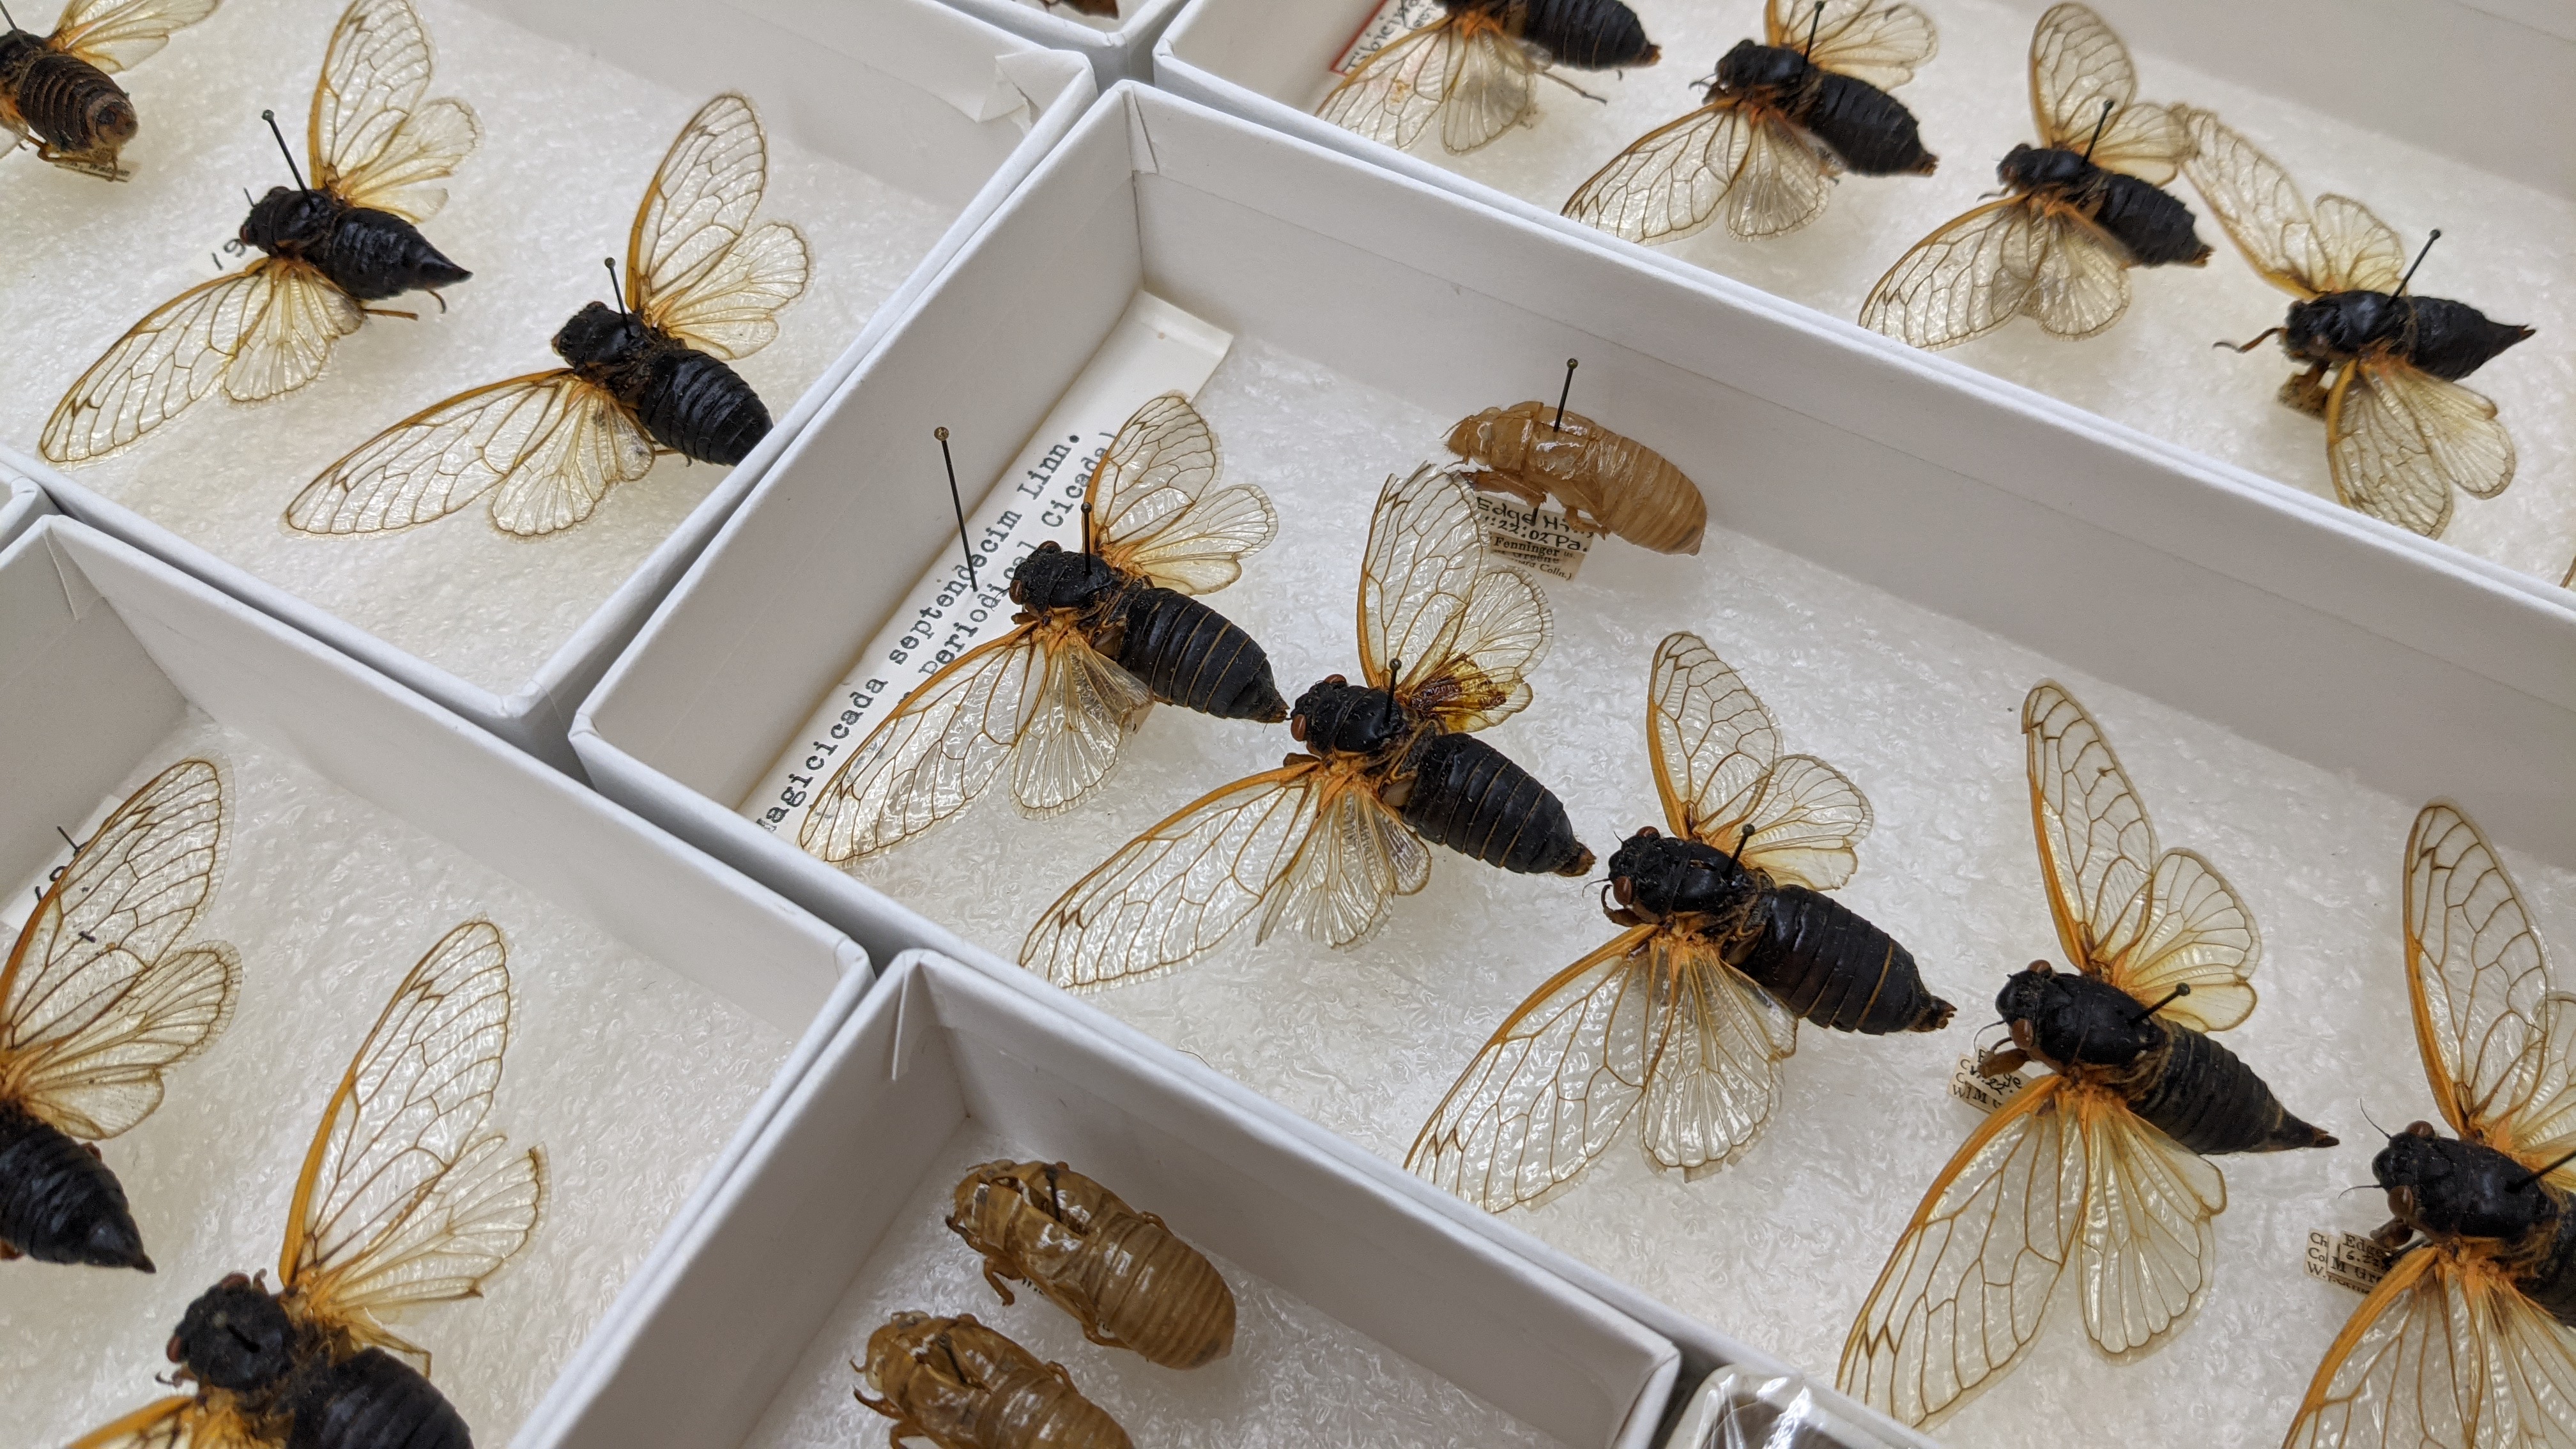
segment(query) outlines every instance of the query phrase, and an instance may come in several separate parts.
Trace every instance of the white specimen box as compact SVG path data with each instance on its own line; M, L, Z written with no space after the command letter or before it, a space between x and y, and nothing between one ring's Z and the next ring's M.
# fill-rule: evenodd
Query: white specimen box
M2205 268L2132 269L2133 306L2116 328L2077 343L2048 338L2026 317L1987 338L1922 354L1853 323L1869 285L1911 245L1995 187L1993 167L2012 143L2032 138L2025 63L2030 29L2050 0L1962 0L1924 5L1938 28L1939 52L1895 96L1912 107L1940 167L1934 177L1841 177L1822 216L1795 234L1751 243L1726 237L1723 222L1685 240L1639 246L1558 214L1575 187L1642 133L1698 108L1701 85L1729 44L1762 34L1762 0L1631 0L1664 57L1649 69L1563 75L1608 99L1606 108L1542 82L1536 122L1466 156L1445 155L1435 133L1400 151L1312 114L1337 78L1331 68L1378 13L1381 0L1193 0L1155 48L1158 86L1469 197L1603 250L1675 270L1750 308L1783 311L1873 360L1876 377L1925 370L1958 385L1960 431L2003 412L2040 411L2195 472L2247 485L2335 522L2322 427L2273 400L2293 366L2269 340L2246 358L2210 350L2279 323L2287 298L2254 275L2184 177L2167 188L2199 214L2199 236L2217 249ZM2557 403L2576 382L2576 313L2564 310L2574 279L2554 238L2576 214L2576 17L2563 4L2422 0L2137 3L2097 0L2094 7L2133 49L2141 99L2209 106L2281 162L2308 196L2340 191L2372 206L2414 247L2443 230L2418 286L2539 331L2464 384L2496 400L2520 454L2514 484L2494 501L2458 495L2443 557L2526 591L2555 586L2576 553L2576 442ZM2512 122L2495 121L2497 96L2511 96ZM1408 16L1437 14L1432 0L1409 0Z
M1097 83L1103 90L1125 79L1152 81L1155 45L1166 27L1183 8L1187 0L1117 0L1117 17L1083 15L1064 3L1050 7L1037 0L945 0L948 4L1006 30L1057 49L1075 52L1091 62Z
M1659 449L1703 487L1713 526L1761 546L1669 561L1604 541L1582 577L1635 595L1583 607L1636 612L1623 652L1568 662L1597 694L1636 688L1655 634L1698 621L1656 605L1653 593L1750 551L1796 559L1811 616L1864 586L1942 619L1941 648L1973 634L2056 662L2012 664L1969 720L2007 795L2021 788L2010 710L2044 667L2073 671L2135 693L2196 730L2183 755L2226 742L2401 801L2460 798L2498 839L2562 870L2576 858L2576 623L2568 604L2373 530L2310 517L2268 491L2186 466L2043 408L1978 413L1945 373L1883 368L1871 350L1735 295L1159 92L1126 86L1072 134L787 454L586 703L572 738L599 787L808 905L884 958L920 943L996 971L1045 891L1005 930L952 930L989 892L959 874L893 895L817 860L737 814L744 797L923 573L955 558L956 528L927 427L949 424L970 510L1143 290L1227 332L1332 371L1437 423L1550 388L1569 354L1596 415ZM1301 530L1335 527L1350 541L1328 597L1275 605L1300 633L1255 632L1275 654L1348 658L1347 572L1379 477L1377 439L1345 416L1321 414L1292 445L1315 457L1357 456L1330 519L1281 503L1282 536L1215 605L1250 609ZM1788 1365L1691 1319L1527 1236L1515 1214L1487 1227L1679 1343L1694 1375L1725 1363L1777 1377ZM1547 717L1577 710L1560 675L1506 747L1585 779L1639 750L1625 704L1605 734L1550 738ZM2026 802L1964 835L1923 840L1922 886L2030 869ZM1016 869L1093 824L1083 815L1022 823L996 798L942 831L1010 835ZM1422 902L1398 902L1391 937L1477 939L1475 916L1422 923ZM1228 776L1210 771L1131 806L1107 791L1134 828ZM1768 647L1831 676L1836 645L1802 641L1793 621ZM1879 702L1864 729L1902 755L1911 707ZM1948 1143L1884 1187L1882 1209L1901 1214ZM1750 673L1801 744L1815 709ZM1486 1001L1448 1073L1515 998ZM1899 1443L1902 1432L1820 1390L1828 1407ZM1425 1208L1483 1222L1480 1211L1421 1186ZM1830 1347L1796 1354L1811 1383L1831 1372ZM2403 816L2385 841L2355 846L2369 861L2394 860ZM1347 1160L1396 1176L1395 1163L1345 1142ZM1937 679L1945 661L1931 653L1899 671ZM2194 802L2167 789L2156 800L2169 822ZM1886 1248L1883 1239L1846 1252L1856 1272ZM1443 857L1432 890L1475 867ZM1618 796L1624 830L1652 797ZM1233 750L1242 770L1284 736ZM1040 861L1067 882L1089 860ZM2133 756L2157 744L2110 725ZM1560 658L1578 622L1559 604ZM2012 909L2035 907L2035 886L2014 886ZM1883 806L1899 775L1865 781ZM1230 944L1247 962L1283 947ZM1185 721L1192 738L1238 727ZM1914 783L1945 789L1947 765ZM1283 691L1313 677L1282 668Z
M292 538L274 518L306 477L377 428L464 386L555 362L544 341L560 320L549 301L531 315L479 311L475 344L513 362L427 377L393 368L361 394L347 379L375 327L343 341L333 364L312 386L253 412L212 395L132 450L247 449L294 459L239 500L280 542L229 555L82 480L88 468L125 466L124 457L64 470L33 457L46 406L31 393L12 408L0 469L35 476L65 512L132 542L379 669L563 769L575 768L563 738L572 710L669 585L855 363L1097 95L1086 66L930 0L742 0L604 5L577 0L508 4L431 6L424 17L445 58L432 93L476 97L501 78L455 63L456 51L544 43L682 98L676 110L625 126L615 149L539 144L518 127L487 137L449 183L450 207L425 228L451 248L480 169L584 167L621 245L637 199L687 107L729 88L751 98L772 141L773 183L760 219L797 218L778 198L779 147L788 146L914 199L926 216L887 244L922 250L864 263L902 280L813 353L810 383L767 399L777 422L764 442L684 511L674 505L667 533L617 542L636 562L583 595L548 584L537 606L518 593L546 574L545 552L594 547L579 536L601 518L549 539L512 541L494 531L479 502L396 540ZM278 548L359 550L416 547L423 531L454 529L494 534L453 569L407 580L393 599L367 592L366 559L307 562ZM530 230L567 224L567 217L495 218L493 234L457 251L488 275L602 279L595 259L576 263L549 246L508 253L513 220ZM259 24L283 37L270 51L311 76L335 7L321 4L288 15L220 13L206 24ZM372 627L291 584L304 569L388 612ZM549 632L485 668L480 643L535 613ZM158 157L132 185L196 184L182 157ZM114 333L66 346L65 366L79 369ZM284 93L278 109L299 138L301 94ZM155 65L186 61L189 31ZM805 298L780 313L783 332L794 333ZM489 568L492 576L480 590L456 572ZM409 351L456 339L415 332ZM849 258L817 255L817 275ZM73 374L42 379L57 392Z
M9 466L5 460L0 460L0 495L0 546L4 546L33 524L36 519L56 511L34 478Z
M666 968L677 981L644 981L631 967L607 979L629 1002L681 1001L680 983L704 989L789 1044L781 1067L752 1072L744 1118L705 1126L700 1135L718 1145L696 1178L657 1184L648 1196L679 1205L647 1234L689 1222L819 1046L815 1023L828 1029L868 987L868 959L852 942L794 906L396 683L121 542L70 519L48 517L0 556L0 670L0 737L11 741L13 767L0 774L0 875L30 880L61 855L53 825L84 820L138 768L164 763L150 753L184 718L199 716L450 847L542 902ZM220 904L246 890L289 893L260 912L337 918L330 871L283 878L231 837L216 885ZM342 962L330 948L302 961L246 950L244 976L271 1005L321 990ZM357 965L375 1002L344 1018L313 1009L310 1034L335 1073L409 956ZM266 1071L224 1058L225 1042L248 1026L239 1018L204 1059L177 1068L162 1116L202 1092L208 1071ZM188 1235L151 1244L167 1281L203 1256L211 1221L190 1210ZM229 1152L199 1146L173 1169L210 1182L219 1171L290 1170L293 1161L232 1163ZM514 989L522 1004L549 991L543 959L514 950ZM141 1402L167 1321L155 1318L137 1340L135 1402ZM610 1123L634 1089L610 1076L583 1087ZM281 1132L308 1133L326 1077L309 1097L282 1104ZM583 1323L539 1356L514 1348L525 1374L545 1374L545 1355L569 1353ZM498 917L516 947L535 925L522 906ZM750 1037L679 1026L705 1052ZM516 1054L515 1077L546 1082L547 1065ZM108 1144L109 1161L130 1164L131 1137ZM336 811L306 815L313 828L335 830ZM599 1245L564 1241L576 1266ZM418 909L360 902L355 915ZM227 797L238 837L246 799ZM583 1283L604 1305L616 1284ZM457 1349L456 1328L443 1325L434 1336ZM14 1265L54 1274L101 1271Z
M948 1143L970 1122L1020 1157L1065 1162L1167 1221L1185 1240L1562 1443L1626 1448L1653 1444L1679 1362L1671 1342L1483 1236L1421 1209L1405 1194L1280 1129L1277 1112L1215 1074L1088 1012L1070 1012L927 950L898 958L811 1066L706 1207L603 1322L581 1374L567 1376L519 1442L531 1449L745 1444L782 1394L804 1392L799 1360L830 1361L847 1429L831 1443L873 1440L884 1423L847 1399L857 1380L839 1361L863 1355L871 1322L834 1322L834 1307L927 1195L934 1220L956 1176L931 1183ZM919 1309L995 1321L1002 1311L966 1247L942 1233L956 1271ZM1116 1371L1182 1392L1195 1380L1074 1339L1063 1359L1079 1384ZM1375 1440L1365 1424L1318 1426L1319 1438ZM1274 1415L1298 1412L1294 1394L1250 1405ZM1311 1442L1272 1423L1259 1442ZM1058 1313L1023 1289L1034 1315ZM1235 1355L1260 1351L1239 1332Z

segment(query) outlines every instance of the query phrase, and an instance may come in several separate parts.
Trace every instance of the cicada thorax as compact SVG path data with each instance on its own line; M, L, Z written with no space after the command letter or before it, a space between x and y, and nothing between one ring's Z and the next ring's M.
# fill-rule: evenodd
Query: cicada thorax
M1441 0L1450 14L1475 13L1494 18L1515 36L1545 51L1554 64L1583 69L1605 69L1653 64L1659 57L1659 48L1650 42L1637 15L1620 0Z
M691 347L637 315L593 301L567 322L552 340L553 349L585 377L617 399L658 446L698 461L729 465L740 462L769 432L772 420L758 395L725 361Z
M254 204L238 232L239 243L270 255L308 263L354 299L364 302L384 300L412 290L431 291L465 280L472 274L442 255L410 221L379 209L351 206L326 189L275 187Z
M894 1437L924 1436L961 1449L1132 1449L1124 1430L1104 1411L1082 1396L1061 1369L1043 1362L1012 1339L965 1314L949 1319L906 1310L895 1314L871 1335L863 1370L880 1397L858 1393L859 1403L895 1421Z
M1955 1009L1928 989L1910 952L1869 921L1831 897L1796 884L1780 884L1722 851L1698 841L1662 835L1649 827L1625 840L1607 863L1612 889L1622 908L1613 919L1664 923L1706 935L1729 963L1799 1017L1820 1026L1866 1034L1937 1030L1947 1025Z
M2136 265L2203 264L2213 248L2196 235L2194 215L2186 204L2163 189L2139 178L2099 166L2076 151L2017 144L1998 166L1998 175L2008 188L2072 210L2117 239Z
M2157 1019L2150 1007L2116 987L2085 974L2050 971L2039 963L2011 977L1996 1003L2017 1047L2068 1079L2112 1092L2140 1117L2187 1149L2206 1155L2332 1146L2337 1139L2290 1113L2257 1074L2222 1043L2190 1027Z
M153 1270L120 1183L95 1151L15 1104L0 1099L0 1257L25 1256L44 1262Z
M1038 545L1014 570L1011 597L1025 609L1069 617L1093 648L1135 676L1156 699L1219 717L1277 722L1288 716L1265 652L1247 632L1201 601L1119 569L1095 554L1065 550L1051 541Z
M1482 471L1470 480L1480 487L1509 493L1534 506L1551 495L1565 502L1578 524L1660 552L1696 552L1706 525L1706 503L1696 484L1660 454L1580 414L1532 401L1484 411L1461 421L1451 431L1446 446Z
M2292 303L2281 331L2284 349L2296 360L2316 366L2336 366L2375 351L2386 351L2435 376L2455 381L2470 375L2498 354L2533 335L2530 327L2495 322L2473 306L2443 298L2346 290Z
M1811 64L1799 50L1746 40L1740 42L1718 62L1711 99L1727 96L1771 109L1826 144L1846 170L1865 175L1932 174L1938 160L1922 146L1918 121L1903 103L1874 85Z
M43 37L12 28L0 36L0 118L10 119L42 143L48 160L58 157L80 164L82 168L115 175L117 153L137 132L140 123L130 98L112 78L87 61L52 48Z
M417 1369L381 1349L357 1344L298 1318L281 1296L237 1273L224 1279L191 1302L169 1344L168 1355L190 1379L230 1396L237 1411L251 1423L270 1427L287 1449L472 1449L469 1428L448 1400Z
M2443 1136L2429 1123L2417 1122L2391 1137L2373 1161L2374 1178L2387 1195L2395 1218L2427 1239L2489 1258L2529 1297L2562 1322L2576 1327L2576 1207L2565 1193L2535 1175L2517 1158L2484 1144Z
M1027 1282L1081 1323L1092 1341L1131 1349L1152 1362L1175 1369L1195 1368L1231 1352L1237 1310L1230 1290L1209 1261L1152 1216L1138 1213L1103 1185L1063 1165L1033 1162L992 1162L973 1169L959 1185L949 1226L986 1259L986 1279L1009 1301L1003 1277Z

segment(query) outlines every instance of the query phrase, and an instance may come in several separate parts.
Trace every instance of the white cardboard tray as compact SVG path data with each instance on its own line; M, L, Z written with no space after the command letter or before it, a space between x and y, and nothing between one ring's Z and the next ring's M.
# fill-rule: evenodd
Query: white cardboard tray
M6 457L0 458L0 496L0 546L4 546L24 532L40 517L56 511L34 477L12 466Z
M1051 47L1080 54L1091 64L1098 86L1104 90L1123 79L1152 80L1155 44L1173 18L1181 12L1187 0L1119 0L1121 15L1113 26L1065 9L1049 9L1031 0L945 0L954 7L998 27Z
M712 490L530 678L506 694L469 682L211 553L37 460L0 447L0 473L33 476L65 512L158 556L392 676L561 769L577 769L564 737L573 710L663 593L864 354L1093 100L1097 89L1074 59L1000 31L930 0L649 0L605 6L585 0L486 5L500 22L590 49L615 65L698 96L735 88L751 98L773 132L917 193L962 207L955 220L822 374L781 414L769 437ZM975 125L931 124L953 109Z
M2260 5L2184 2L2100 6L2138 52L2184 57L2204 72L2425 151L2563 198L2576 195L2576 10L2559 0L2282 0ZM1329 66L1377 10L1380 0L1323 0L1291 6L1256 0L1192 0L1154 48L1158 87L1548 227L1587 248L1668 269L1717 294L1829 338L1863 362L1845 400L1863 400L1907 373L1942 378L1958 399L1941 430L1968 437L2012 413L2040 413L2187 472L2228 482L2328 527L2370 531L2509 589L2548 597L2565 563L2527 572L2351 513L2322 491L2311 491L1993 374L1949 353L1926 353L1703 266L1680 249L1630 243L1416 154L1365 138L1310 113ZM1688 104L1676 65L1703 76L1714 55L1677 53L1627 79L1671 91L1677 116ZM2526 432L2521 487L2563 488L2564 460L2533 447ZM2546 270L2547 242L2525 237L2525 270L2508 274L2524 289ZM2501 94L2530 122L2497 128L2477 119ZM1870 435L1903 447L1922 420L1898 414ZM2405 85L2354 85L2351 77L2388 73L2394 57L2405 57ZM1982 64L2009 76L2007 56L1944 54L1936 65ZM2206 224L2221 269L2241 266L2214 223ZM1760 4L1738 0L1746 35L1758 29ZM2035 20L2049 0L2004 0ZM1982 158L1951 157L1943 169L1965 165L1984 175ZM1549 86L1550 104L1581 104ZM1886 237L1888 261L1905 237ZM2293 147L2293 137L2273 137L2266 146Z
M950 1136L969 1117L1049 1159L1065 1160L1168 1219L1184 1237L1570 1445L1650 1445L1675 1382L1678 1354L1668 1340L1476 1232L1421 1209L1417 1196L1307 1141L1218 1075L1084 1012L1070 1013L927 950L902 956L845 1022L700 1215L630 1288L600 1329L579 1375L567 1375L519 1441L530 1449L737 1444L750 1431ZM923 1305L935 1312L988 1311L992 1295L963 1267L953 1302ZM883 1432L853 1404L853 1440Z

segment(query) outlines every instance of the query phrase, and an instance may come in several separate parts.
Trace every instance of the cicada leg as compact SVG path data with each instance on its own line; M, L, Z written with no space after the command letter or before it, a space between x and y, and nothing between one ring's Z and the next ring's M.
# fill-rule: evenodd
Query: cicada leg
M2277 394L2280 404L2309 416L2323 418L2327 408L2328 390L2323 381L2325 365L2320 363L2286 380Z

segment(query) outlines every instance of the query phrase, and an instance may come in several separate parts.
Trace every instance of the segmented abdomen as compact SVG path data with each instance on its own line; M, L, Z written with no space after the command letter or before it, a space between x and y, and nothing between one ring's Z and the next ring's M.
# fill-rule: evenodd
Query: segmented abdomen
M2474 306L2439 297L2410 297L2414 326L2407 350L2407 359L2419 368L2438 377L2455 381L2471 374L2501 352L2533 335L2531 327L2495 322Z
M2552 1186L2542 1185L2559 1210L2552 1248L2536 1269L2516 1279L2516 1285L2539 1306L2570 1328L2576 1328L2576 1202Z
M962 1425L965 1441L979 1449L1127 1449L1131 1442L1116 1421L1063 1380L1034 1364L1004 1368L982 1395L967 1405Z
M655 442L696 460L727 465L738 463L769 432L772 422L760 398L723 360L673 343L653 356L648 377L635 404L639 420Z
M2287 1150L2320 1145L2326 1133L2287 1112L2263 1080L2224 1045L2189 1027L2160 1023L2168 1038L2168 1052L2155 1080L2129 1100L2133 1111L2185 1148L2203 1154Z
M1556 63L1576 68L1597 69L1652 63L1658 50L1650 43L1637 16L1620 0L1526 0L1527 16L1523 37L1545 49Z
M1954 1008L1925 987L1911 953L1863 917L1829 897L1795 884L1775 887L1765 903L1762 931L1736 967L1799 1017L1822 1026L1868 1034L1936 1030L1948 1024Z
M1229 1352L1234 1337L1236 1309L1229 1287L1205 1258L1165 1228L1137 1213L1108 1216L1099 1222L1063 1276L1096 1309L1096 1327L1154 1363L1177 1369L1195 1368Z
M128 95L108 76L89 63L67 54L48 50L32 59L19 80L14 103L28 130L58 150L82 152L104 147L111 151L131 139L138 129L138 118Z
M1149 586L1132 591L1122 603L1123 634L1116 660L1142 681L1157 699L1220 717L1276 722L1287 718L1287 706L1277 689L1266 653L1246 632L1197 599L1166 588Z
M1594 856L1575 836L1561 801L1536 779L1493 747L1467 734L1437 734L1417 746L1409 763L1415 779L1401 811L1404 820L1429 840L1508 870L1524 873L1550 872L1578 876L1589 871Z
M1801 123L1831 147L1848 170L1863 175L1931 174L1936 159L1922 146L1917 119L1904 104L1877 87L1851 77L1829 72L1819 72L1815 99Z
M114 1257L139 1256L140 1243L121 1184L98 1158L58 1128L13 1105L0 1104L0 1241L38 1261L72 1264L96 1262L102 1249Z
M372 208L350 207L331 220L331 230L322 245L308 249L304 255L352 297L363 302L382 300L410 291L435 289L467 279L471 274L442 255L411 222L397 215Z
M2106 192L2095 220L2125 245L2139 265L2150 266L2198 262L2207 258L2213 249L2196 236L2194 215L2186 204L2159 188L2138 178L2105 170L2097 175Z
M469 1428L448 1400L423 1375L380 1349L368 1348L342 1361L301 1371L286 1400L294 1422L287 1441L288 1449L473 1449Z

